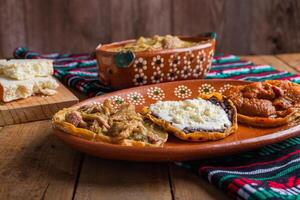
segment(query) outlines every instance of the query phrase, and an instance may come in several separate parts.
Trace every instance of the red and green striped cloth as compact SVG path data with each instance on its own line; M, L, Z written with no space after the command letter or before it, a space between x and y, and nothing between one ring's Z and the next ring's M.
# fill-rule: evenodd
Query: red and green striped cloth
M203 160L179 163L177 164L190 169L198 173L210 182L226 192L232 197L238 199L300 199L300 137L295 137L282 142L266 146L260 149L242 154ZM111 88L103 86L97 77L97 64L93 54L40 54L29 51L25 48L17 48L14 53L14 58L26 58L30 59L37 58L45 58L54 60L55 76L62 82L71 88L82 92L90 97L110 92ZM230 55L217 55L214 59L212 68L207 77L209 79L217 78L247 80L250 81L261 81L271 79L290 80L300 84L300 75L285 71L279 71L268 65L256 65L249 61L245 60L241 60L238 56Z

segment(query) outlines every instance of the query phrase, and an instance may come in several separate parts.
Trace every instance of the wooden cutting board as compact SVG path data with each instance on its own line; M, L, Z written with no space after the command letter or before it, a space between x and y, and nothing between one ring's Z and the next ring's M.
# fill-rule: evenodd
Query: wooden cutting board
M63 108L71 106L79 101L77 97L62 84L57 81L59 83L59 87L56 94L52 96L44 96L40 95L36 96L32 96L28 98L6 103L0 102L0 126L15 124L33 121L43 120L52 118L53 114L59 110Z

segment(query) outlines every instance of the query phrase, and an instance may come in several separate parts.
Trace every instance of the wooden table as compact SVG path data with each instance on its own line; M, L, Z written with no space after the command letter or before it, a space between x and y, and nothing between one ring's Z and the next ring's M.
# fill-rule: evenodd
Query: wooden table
M72 199L161 199L165 200L172 199L227 199L226 194L220 191L210 184L196 175L189 172L176 166L172 163L149 163L117 161L106 160L86 155L70 148L57 139L52 133L50 120L32 122L2 127L0 131L0 199L61 199L65 200ZM258 64L269 64L279 69L294 72L300 72L300 53L298 54L290 54L270 56L245 56L243 57Z

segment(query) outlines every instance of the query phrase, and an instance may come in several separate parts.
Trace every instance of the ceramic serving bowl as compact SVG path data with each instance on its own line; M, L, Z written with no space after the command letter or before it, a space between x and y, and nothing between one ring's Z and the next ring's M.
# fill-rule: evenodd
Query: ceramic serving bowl
M96 55L99 68L99 77L103 84L110 86L115 89L119 89L143 85L179 80L198 79L202 79L210 69L214 53L216 40L216 33L206 33L198 36L192 37L185 36L179 37L180 39L199 43L200 44L187 48L169 49L153 51L136 52L128 51L116 52L111 50L136 40L130 40L102 45L100 44L96 49Z

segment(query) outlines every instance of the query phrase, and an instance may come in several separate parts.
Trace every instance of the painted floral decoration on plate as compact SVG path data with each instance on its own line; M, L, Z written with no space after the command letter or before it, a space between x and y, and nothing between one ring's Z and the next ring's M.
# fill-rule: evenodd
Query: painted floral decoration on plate
M210 84L205 83L203 84L198 88L198 91L201 95L201 93L204 94L210 94L216 91L216 89Z
M113 96L109 98L111 101L113 108L117 109L118 108L123 104L125 103L125 100L120 96L116 95L114 96Z
M127 94L127 98L128 102L134 105L143 105L145 102L145 100L142 94L137 92L134 92Z
M219 89L219 93L223 94L226 90L230 89L232 86L231 84L225 84Z
M177 96L179 98L187 98L191 96L192 94L191 88L190 90L188 87L184 85L180 85L176 87L174 91L175 96Z
M163 90L161 88L157 87L150 87L147 91L147 93L148 97L154 100L161 100L165 98L165 94Z

